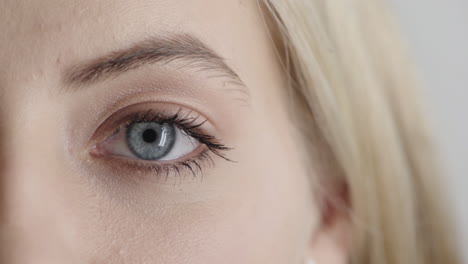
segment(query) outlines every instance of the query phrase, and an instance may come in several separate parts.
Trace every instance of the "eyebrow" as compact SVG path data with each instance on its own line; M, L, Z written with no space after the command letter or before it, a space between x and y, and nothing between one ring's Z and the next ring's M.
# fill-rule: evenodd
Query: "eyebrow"
M67 87L73 90L77 90L108 79L116 77L126 72L136 69L145 65L157 63L169 63L175 61L180 61L184 62L183 67L195 68L201 71L209 71L217 74L211 77L222 77L227 78L229 83L245 86L238 74L227 65L224 58L217 54L216 52L194 36L186 34L180 34L167 37L155 36L137 43L126 49L120 50L82 64L76 65L68 69L65 73L64 81Z

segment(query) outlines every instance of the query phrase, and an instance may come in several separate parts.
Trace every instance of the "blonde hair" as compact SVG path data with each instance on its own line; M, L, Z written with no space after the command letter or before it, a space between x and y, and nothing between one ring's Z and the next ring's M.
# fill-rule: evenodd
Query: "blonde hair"
M421 118L417 90L417 83L412 76L409 62L382 3L376 0L266 0L262 2L273 18L278 35L277 43L289 76L290 91L297 123L303 131L313 164L318 164L320 177L329 177L346 182L350 196L353 225L350 262L358 264L454 264L459 262L450 230L451 226L446 218L445 207L439 186L430 140L424 122Z

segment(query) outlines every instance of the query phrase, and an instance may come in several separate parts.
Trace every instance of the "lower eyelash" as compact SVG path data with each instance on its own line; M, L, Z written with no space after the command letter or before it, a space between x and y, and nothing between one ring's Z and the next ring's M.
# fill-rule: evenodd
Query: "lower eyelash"
M199 178L200 175L203 176L203 170L208 166L214 167L215 163L212 157L213 152L208 148L206 149L195 157L191 158L187 160L170 163L162 164L147 162L143 162L139 160L125 160L127 161L120 160L119 162L125 166L129 166L131 170L137 170L140 174L147 175L152 175L156 174L158 179L162 179L166 181L172 176L178 177L178 184L180 184L185 175L190 175L191 173L193 179ZM200 176L200 180L204 179Z
M210 150L207 151L203 152L198 156L196 158L181 162L180 162L176 165L173 166L177 167L179 164L183 169L187 170L192 173L193 177L193 179L197 178L198 174L196 173L198 173L203 176L203 165L215 166L215 161L211 158L210 154ZM180 168L176 169L178 176L181 176ZM169 174L168 170L166 173L166 181ZM202 176L200 179L203 180Z

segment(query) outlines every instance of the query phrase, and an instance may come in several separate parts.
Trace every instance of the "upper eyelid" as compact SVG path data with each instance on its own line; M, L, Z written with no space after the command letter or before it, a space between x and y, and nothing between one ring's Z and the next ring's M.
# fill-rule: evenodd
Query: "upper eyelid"
M182 108L177 112L171 116L163 116L159 113L153 113L152 109L143 114L138 114L128 121L129 122L126 126L130 125L131 123L152 122L157 122L162 124L165 123L173 123L180 126L184 125L183 129L194 129L200 127L208 121L208 119L204 118L199 114L192 116L193 110L188 111L187 113L183 113Z
M209 119L201 113L187 107L164 102L157 102L149 101L147 102L142 102L128 105L116 111L114 111L100 121L90 140L96 138L96 134L101 134L102 130L104 130L108 133L112 133L122 125L126 126L128 123L135 122L141 122L144 118L153 121L157 118L161 121L166 120L166 121L178 115L186 118L199 117L203 120L207 120L209 123Z

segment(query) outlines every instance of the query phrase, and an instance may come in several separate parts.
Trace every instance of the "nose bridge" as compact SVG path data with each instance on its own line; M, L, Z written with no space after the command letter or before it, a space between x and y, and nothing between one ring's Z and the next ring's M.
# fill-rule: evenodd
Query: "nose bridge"
M27 110L20 110L21 103L9 104L9 109L4 109L1 114L0 139L1 152L0 190L1 194L0 205L0 244L1 256L0 263L10 264L17 263L62 263L66 262L62 255L67 252L65 248L69 230L66 225L66 215L58 212L64 212L64 201L60 197L62 185L57 174L57 162L54 158L53 124L46 122L45 112L33 104L29 105Z

